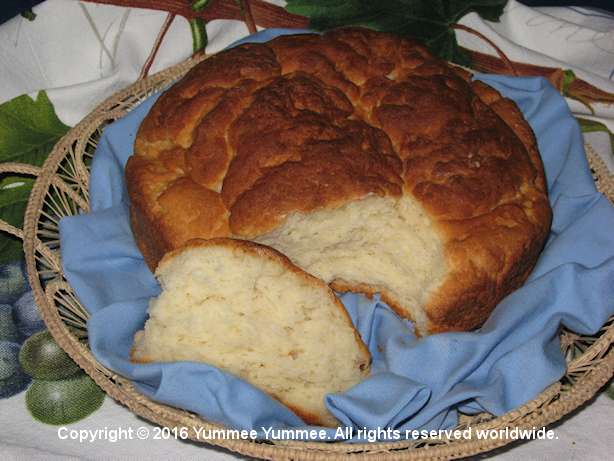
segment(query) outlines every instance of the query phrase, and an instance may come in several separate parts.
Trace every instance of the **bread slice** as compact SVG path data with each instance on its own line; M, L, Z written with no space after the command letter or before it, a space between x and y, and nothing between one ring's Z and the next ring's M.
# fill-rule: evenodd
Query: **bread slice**
M143 330L136 333L131 360L138 362L198 361L210 364L234 374L266 392L290 408L308 423L326 426L337 426L337 421L326 409L324 401L326 394L345 391L365 378L369 374L370 354L357 333L344 307L326 284L296 267L286 257L269 247L246 241L221 238L210 240L193 240L184 247L167 254L158 265L156 275L162 287L162 293L150 302L148 319Z

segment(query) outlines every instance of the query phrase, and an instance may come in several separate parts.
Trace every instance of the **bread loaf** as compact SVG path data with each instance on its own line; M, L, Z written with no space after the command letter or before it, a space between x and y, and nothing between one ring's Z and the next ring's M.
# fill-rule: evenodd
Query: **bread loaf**
M354 328L343 306L326 284L294 266L287 258L271 248L246 241L227 239L195 240L187 245L166 255L158 266L156 275L162 287L162 293L150 302L149 317L143 331L137 332L131 358L137 362L195 361L208 363L230 372L260 388L291 408L308 423L335 427L339 423L326 409L324 401L325 394L345 391L365 378L369 371L370 355Z
M533 133L515 104L484 84L471 79L467 73L433 57L424 47L412 41L360 28L348 28L317 35L282 36L264 44L247 44L216 54L193 68L185 77L160 97L141 125L126 171L133 230L138 244L152 270L166 253L194 238L230 237L253 240L279 250L302 268L337 289L380 294L398 314L414 321L420 334L478 328L501 299L524 282L533 267L549 230L551 217L542 165Z

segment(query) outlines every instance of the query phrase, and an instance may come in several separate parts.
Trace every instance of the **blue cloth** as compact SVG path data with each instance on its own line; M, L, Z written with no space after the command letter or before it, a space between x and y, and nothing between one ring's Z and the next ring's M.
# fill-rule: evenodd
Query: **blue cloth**
M372 376L345 393L327 396L328 409L346 426L377 428L391 427L399 430L448 428L456 424L458 410L471 413L485 410L498 416L532 399L564 374L565 366L557 334L561 324L580 334L594 334L614 311L614 211L613 207L595 188L584 154L581 133L564 100L544 79L481 75L477 77L517 102L536 134L545 165L554 219L551 234L536 267L524 286L503 300L480 331L440 334L417 340L409 323L400 319L377 298L370 300L355 294L339 295L373 356ZM91 214L64 218L60 224L62 260L66 277L91 315L88 325L91 351L103 365L133 380L140 390L155 400L189 410L211 420L240 429L304 426L301 420L286 408L249 384L206 364L189 362L137 365L127 361L134 333L143 327L149 297L159 294L159 287L136 248L129 225L126 189L123 180L123 168L132 150L136 129L154 101L155 95L105 129L91 167ZM279 32L268 31L257 38L266 39Z

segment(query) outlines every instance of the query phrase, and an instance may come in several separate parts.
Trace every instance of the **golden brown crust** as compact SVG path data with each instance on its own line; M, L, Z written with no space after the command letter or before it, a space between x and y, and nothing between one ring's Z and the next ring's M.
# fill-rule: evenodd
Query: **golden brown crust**
M306 410L295 405L290 404L283 400L283 396L274 396L275 399L279 401L290 409L294 413L306 423L312 425L327 427L337 427L341 424L331 414L325 419L321 416L314 413Z
M385 286L377 286L360 283L350 283L344 280L336 279L329 283L332 289L338 292L352 292L359 293L372 300L375 295L379 294L382 301L396 313L400 316L411 321L415 321L410 312L398 303L398 302L387 290ZM422 336L421 332L414 328L414 334L418 337Z
M140 128L126 174L130 194L135 235L150 267L154 268L161 255L193 238L228 236L253 238L277 227L292 212L334 207L370 194L389 196L411 195L425 208L443 239L449 272L442 286L431 297L426 308L431 331L464 330L481 325L497 302L523 282L534 264L546 238L551 218L542 166L533 133L515 104L481 82L472 82L467 73L431 56L424 47L414 42L360 28L348 28L317 35L284 36L263 44L247 45L223 52L198 65L157 101Z
M426 309L430 324L429 331L469 330L482 324L499 301L523 283L536 261L550 227L551 212L547 197L544 173L533 133L515 104L481 82L471 82L473 96L466 107L471 107L471 116L467 119L464 109L459 110L463 128L453 125L454 137L446 136L449 124L436 129L429 125L429 135L412 140L420 149L399 149L406 162L405 177L406 188L418 199L434 219L446 245L446 256L450 272L443 284L431 297ZM458 91L467 92L460 83L446 83L432 90L447 100L461 99L452 95Z

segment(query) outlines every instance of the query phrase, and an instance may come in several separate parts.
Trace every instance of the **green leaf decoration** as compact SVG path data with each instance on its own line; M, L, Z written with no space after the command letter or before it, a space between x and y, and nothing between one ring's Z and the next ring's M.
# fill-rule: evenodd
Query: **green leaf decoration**
M45 91L40 91L35 100L27 95L22 95L0 105L0 162L20 162L41 166L55 144L70 128L59 120L51 103Z
M566 97L573 99L579 102L589 109L590 113L593 115L596 113L590 104L590 100L575 94L571 91L570 92L570 87L573 82L577 80L577 78L572 70L566 69L568 70L563 70L563 77L561 87L561 94Z
M73 377L57 381L34 380L26 393L25 399L27 408L33 417L43 423L53 425L60 425L69 424L80 420L88 416L102 406L105 395L92 379L83 372Z
M192 3L192 10L196 12L199 12L204 10L208 5L210 0L194 0Z
M49 332L50 331L44 330L33 335L24 342L20 351L19 357L19 361L23 370L29 375L38 380L58 380L70 377L81 371L80 367L59 347Z
M569 91L569 87L571 83L573 83L576 79L575 73L571 70L567 69L569 70L563 70L563 75L562 86L561 91L563 95L567 95Z
M33 185L34 179L16 176L8 176L0 179L0 218L15 227L22 228L24 216L29 195ZM15 237L0 232L0 264L5 264L9 262L18 260L23 258L21 241Z
M491 21L498 21L508 0L347 0L288 0L286 9L291 13L309 17L311 27L322 30L345 26L362 26L403 36L413 37L425 43L433 53L444 59L464 65L469 65L469 57L459 49L452 26L468 13L475 12L485 19Z
M610 139L612 154L614 154L614 135L609 129L606 125L600 122L593 120L581 118L577 118L577 120L583 133L598 132L604 132L608 134Z
M55 144L71 128L59 120L52 105L44 91L40 91L35 100L27 95L20 96L0 105L0 162L18 162L41 166L45 160ZM4 220L16 227L21 227L28 198L34 181L30 178L1 175L0 180L0 219ZM22 258L21 242L16 238L0 232L0 264Z
M193 43L193 53L196 53L200 51L205 50L208 42L208 38L205 23L202 19L197 17L189 20L190 25Z
M34 21L37 15L34 13L32 9L30 9L23 11L21 14L21 16L30 21Z

